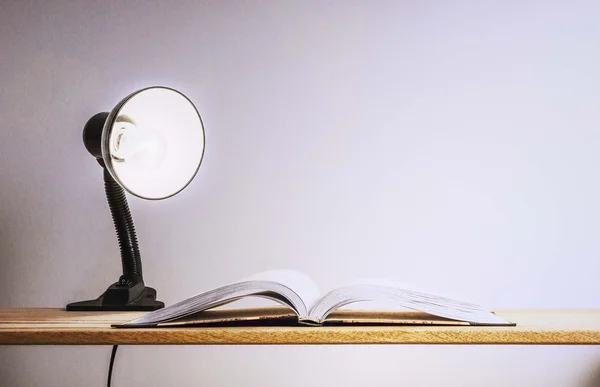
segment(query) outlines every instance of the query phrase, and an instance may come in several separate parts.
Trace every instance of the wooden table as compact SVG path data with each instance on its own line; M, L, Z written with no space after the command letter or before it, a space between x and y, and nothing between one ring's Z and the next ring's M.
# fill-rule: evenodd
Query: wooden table
M59 309L0 309L0 345L105 345L123 344L142 345L191 344L195 345L226 344L406 344L570 344L586 345L600 344L600 310L500 310L495 313L518 325L509 327L456 326L362 326L308 327L238 327L123 329L112 328L110 324L117 324L136 318L144 314L133 312L69 312Z

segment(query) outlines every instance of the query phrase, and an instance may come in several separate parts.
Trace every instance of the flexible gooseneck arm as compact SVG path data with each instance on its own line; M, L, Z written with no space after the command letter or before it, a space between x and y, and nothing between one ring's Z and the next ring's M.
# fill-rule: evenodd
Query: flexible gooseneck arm
M139 249L133 219L127 201L124 189L117 183L106 168L104 168L104 183L106 196L112 217L120 248L123 274L125 276L137 275L143 278L142 269L141 257Z

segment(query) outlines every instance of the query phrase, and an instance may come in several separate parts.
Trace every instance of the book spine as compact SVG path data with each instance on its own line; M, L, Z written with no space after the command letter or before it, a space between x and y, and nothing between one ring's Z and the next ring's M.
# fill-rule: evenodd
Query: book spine
M323 325L319 321L309 318L304 318L300 317L298 321L299 323L299 325L311 326L316 327L314 326L319 326Z

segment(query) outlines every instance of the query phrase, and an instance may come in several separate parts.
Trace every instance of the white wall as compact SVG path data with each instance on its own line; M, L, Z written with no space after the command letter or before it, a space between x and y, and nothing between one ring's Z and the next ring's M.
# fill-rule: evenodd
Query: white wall
M600 308L600 245L599 114L600 5L596 2L388 2L330 1L326 2L76 1L0 0L0 307L60 307L77 300L95 297L120 274L118 250L102 187L101 170L81 144L81 131L86 120L98 111L109 110L120 98L142 86L161 84L181 89L197 104L206 126L207 146L203 167L190 187L177 196L161 203L130 199L142 248L146 281L166 304L254 272L276 267L295 268L309 273L326 289L363 275L383 275L416 283L431 282L495 308ZM540 386L600 386L600 347L492 347L410 346L321 347L193 347L121 347L113 385L187 386L204 385L305 385L315 379L347 385ZM4 386L104 386L110 347L4 347L0 349L0 384Z

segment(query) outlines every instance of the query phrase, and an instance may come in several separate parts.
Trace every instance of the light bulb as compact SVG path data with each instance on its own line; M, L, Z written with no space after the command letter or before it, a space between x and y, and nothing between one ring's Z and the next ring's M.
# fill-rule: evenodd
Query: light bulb
M123 116L119 116L115 121L110 140L110 153L112 158L117 162L121 163L126 162L135 164L140 167L155 168L161 165L166 157L167 149L166 141L160 131L145 125L139 128L129 117Z

